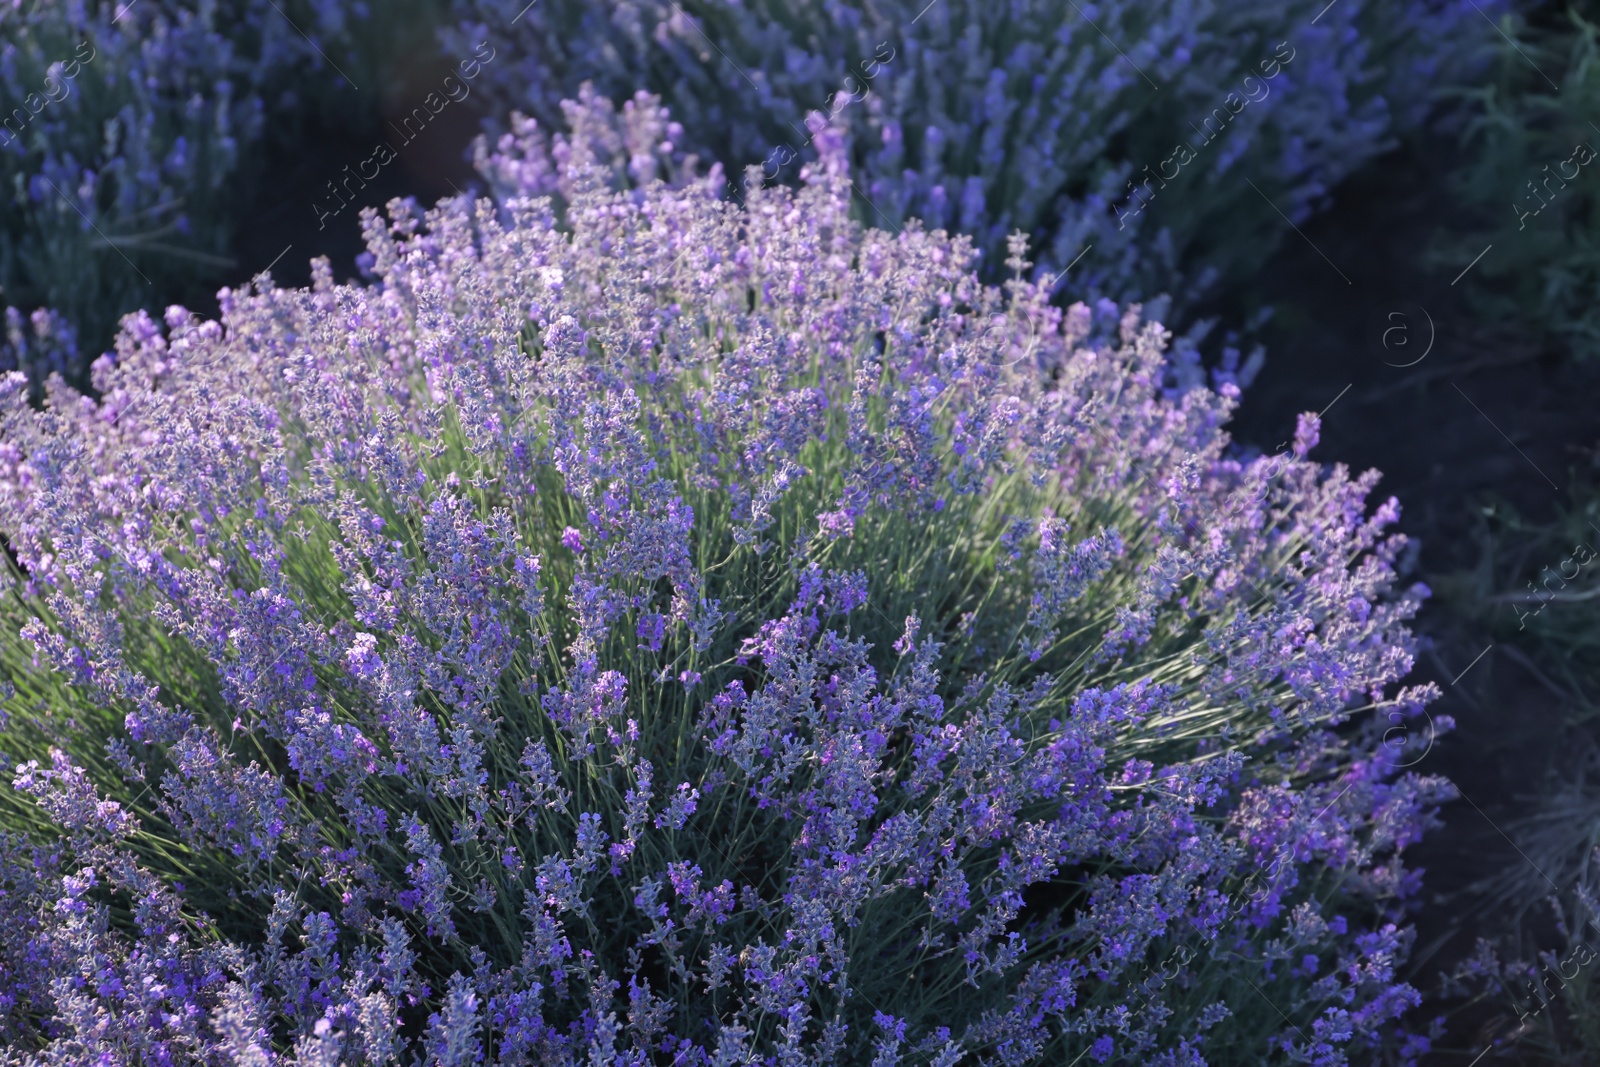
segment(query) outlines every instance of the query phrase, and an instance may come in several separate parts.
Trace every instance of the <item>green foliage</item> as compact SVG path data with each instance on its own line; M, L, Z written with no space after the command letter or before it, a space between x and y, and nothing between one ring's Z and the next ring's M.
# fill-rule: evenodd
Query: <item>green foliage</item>
M1504 870L1491 873L1477 886L1486 913L1498 916L1497 943L1510 962L1502 963L1487 945L1457 975L1482 984L1462 1012L1484 1020L1497 1008L1501 1013L1497 1039L1501 1047L1515 1047L1521 1063L1567 1067L1600 1062L1600 911L1600 778L1600 748L1593 739L1600 716L1600 488L1581 480L1567 507L1550 523L1532 522L1503 499L1482 505L1473 535L1480 548L1475 567L1435 582L1441 601L1459 623L1494 642L1494 655L1510 658L1536 677L1541 699L1557 701L1568 712L1563 747L1578 754L1559 777L1539 784L1538 801L1530 815L1504 825L1522 858ZM1537 944L1551 944L1550 917L1554 916L1556 949L1537 950Z
M1568 694L1586 722L1600 712L1600 558L1600 493L1593 487L1580 488L1569 507L1553 522L1542 524L1530 521L1504 500L1484 504L1475 536L1481 550L1472 570L1449 576L1437 582L1440 595L1456 616L1528 662L1556 694Z
M1546 9L1527 23L1505 14L1492 76L1484 85L1450 91L1446 95L1467 105L1469 117L1461 136L1466 162L1451 180L1454 193L1478 222L1475 228L1442 237L1430 256L1438 266L1460 268L1492 243L1493 249L1467 278L1476 304L1490 321L1512 322L1541 336L1546 342L1585 360L1600 352L1600 308L1594 297L1600 282L1600 156L1585 162L1583 156L1600 152L1600 27L1577 4L1563 11Z

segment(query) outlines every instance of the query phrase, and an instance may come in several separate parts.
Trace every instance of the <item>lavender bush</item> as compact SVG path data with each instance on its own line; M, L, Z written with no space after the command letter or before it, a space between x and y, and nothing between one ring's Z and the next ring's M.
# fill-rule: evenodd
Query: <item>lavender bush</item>
M1123 2L1071 5L1055 0L889 0L885 2L677 0L454 0L463 22L451 45L458 51L487 36L504 58L489 76L503 115L516 107L548 126L561 120L560 102L591 80L600 94L621 100L641 86L661 95L684 128L674 142L741 175L748 164L764 164L765 177L793 178L819 125L848 132L860 215L870 225L895 229L912 217L972 234L987 279L1003 278L1007 235L1021 228L1038 251L1040 273L1074 266L1059 289L1070 298L1130 300L1170 293L1181 316L1228 283L1253 278L1286 230L1284 215L1299 225L1326 203L1339 180L1393 145L1395 134L1423 121L1435 87L1466 77L1492 29L1479 12L1502 6L1462 0L1321 5Z
M3 745L16 777L0 806L0 1033L13 1063L720 1064L1320 1063L1427 1047L1393 1022L1418 998L1395 974L1409 942L1401 912L1417 881L1399 855L1430 823L1448 785L1403 771L1379 734L1413 718L1434 690L1392 688L1411 666L1410 618L1426 590L1396 588L1397 505L1363 506L1376 478L1310 462L1318 421L1308 414L1285 455L1240 460L1222 431L1238 390L1171 387L1163 328L1133 307L1052 307L1014 239L1005 289L979 284L972 241L912 222L894 235L853 222L845 145L827 133L800 189L754 187L743 207L722 200L723 176L674 163L660 102L641 93L619 113L600 100L571 105L571 136L526 124L483 164L513 196L366 215L371 287L337 286L321 260L312 290L224 290L220 323L129 318L88 399L54 379L42 411L12 374L0 426L0 523L16 564L5 597Z
M1495 905L1512 918L1494 941L1479 938L1474 954L1441 976L1440 994L1454 999L1483 1044L1517 1054L1517 1062L1550 1067L1593 1062L1600 1053L1600 986L1596 986L1596 934L1600 932L1600 880L1596 876L1600 858L1600 811L1592 781L1582 776L1543 798L1538 813L1507 828L1514 839L1552 875L1532 890L1515 872L1505 871L1494 879Z
M66 376L77 370L80 357L75 328L60 315L43 308L37 309L25 319L15 308L5 308L5 341L0 346L0 368L27 368L33 378L41 379L53 374Z

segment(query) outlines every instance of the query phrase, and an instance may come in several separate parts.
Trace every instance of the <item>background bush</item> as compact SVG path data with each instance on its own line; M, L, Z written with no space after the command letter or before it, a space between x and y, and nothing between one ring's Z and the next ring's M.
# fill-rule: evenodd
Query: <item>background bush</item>
M44 363L32 368L36 381L56 368L82 379L88 362L110 345L119 316L136 309L205 299L236 265L231 243L265 177L266 145L291 146L311 129L349 127L373 112L397 54L412 48L438 12L431 0L389 4L380 19L361 3L180 0L57 3L28 0L0 9L0 118L15 119L0 144L0 301L28 314L42 306L66 318L83 350L65 353L63 368ZM61 65L90 55L69 78ZM354 92L345 75L365 84L365 96Z
M529 8L515 0L455 0L463 23L454 47L487 37L507 56L490 74L501 116L515 107L549 125L562 121L558 104L590 80L601 94L620 100L641 87L660 94L684 129L674 142L724 164L733 177L788 146L810 159L806 124L820 119L833 93L869 91L833 121L850 136L859 218L893 230L913 217L971 234L983 255L979 271L992 282L1004 277L1007 235L1018 228L1029 236L1043 274L1074 265L1058 289L1068 300L1173 298L1172 323L1185 325L1206 296L1252 279L1286 232L1326 204L1336 183L1425 119L1437 87L1468 76L1493 30L1472 2L1337 4L1321 13L1275 2L1158 4L1113 2L1079 6L1057 0L987 3L980 0L736 3L725 0L544 0ZM1149 206L1137 214L1130 183L1145 183L1217 107L1229 112L1228 94L1261 93L1244 80L1283 43L1285 57L1261 102L1249 104L1169 182L1148 186ZM800 161L767 174L795 177Z
M9 1049L35 1061L390 1063L403 1048L442 1064L791 1061L1192 1064L1247 1048L1256 1062L1344 1063L1347 1050L1421 1051L1392 1021L1418 998L1394 973L1410 937L1398 923L1416 880L1399 861L1449 787L1405 772L1379 738L1436 694L1390 687L1411 668L1410 618L1426 591L1396 588L1397 506L1363 507L1374 478L1310 463L1318 422L1303 416L1291 453L1241 462L1221 429L1238 391L1171 388L1162 328L1129 307L1052 309L1015 242L1007 293L977 283L971 244L912 224L896 236L852 223L845 149L828 136L802 190L759 189L739 208L662 145L670 118L643 94L618 113L598 100L574 105L571 136L526 125L484 167L529 195L366 218L373 287L335 286L324 261L313 289L226 292L221 324L133 317L95 371L96 403L57 383L39 411L11 375L0 443L0 523L14 552L1 740L20 769L2 807L0 1022Z
M1468 998L1458 1010L1475 1021L1495 1020L1488 1034L1527 1063L1573 1065L1592 1062L1600 1051L1600 988L1594 984L1600 939L1600 888L1596 849L1600 847L1600 744L1596 744L1596 680L1600 675L1600 587L1595 580L1600 557L1600 507L1590 471L1579 470L1569 504L1552 523L1531 523L1506 501L1488 501L1480 507L1475 537L1480 549L1476 568L1440 578L1437 592L1457 624L1492 640L1495 654L1515 661L1538 679L1541 699L1554 701L1561 712L1562 773L1535 783L1532 811L1505 826L1523 862L1486 873L1474 888L1482 911L1494 917L1493 936L1480 944L1478 955L1459 966L1444 991Z
M11 4L0 15L0 74L6 115L28 117L0 141L0 192L7 205L0 228L0 289L6 302L28 310L45 304L68 317L90 346L108 340L117 318L160 293L191 291L190 284L228 264L226 221L242 147L260 135L264 115L229 41L216 28L214 10L151 2L134 6L118 19L119 4ZM47 79L66 93L31 116L31 103L45 100ZM61 63L89 55L74 78L67 79Z

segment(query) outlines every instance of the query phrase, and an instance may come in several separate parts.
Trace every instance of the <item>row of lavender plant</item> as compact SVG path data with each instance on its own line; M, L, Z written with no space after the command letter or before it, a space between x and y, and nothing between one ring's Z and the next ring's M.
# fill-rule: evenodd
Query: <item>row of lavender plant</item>
M1054 0L773 0L454 0L463 23L452 39L457 51L487 37L507 57L489 75L499 118L518 108L548 126L561 121L560 104L587 82L616 101L642 87L661 95L683 127L677 146L724 163L735 178L750 164L764 164L766 178L792 179L822 124L847 131L861 218L892 230L912 218L972 234L988 280L1003 278L1007 235L1021 228L1037 248L1038 277L1068 269L1058 291L1070 299L1151 300L1166 293L1185 320L1225 285L1252 280L1282 237L1328 203L1337 183L1429 116L1438 87L1466 82L1498 37L1486 17L1506 6L1471 0L1393 0L1364 4L1118 0L1082 5Z
M107 334L117 315L138 307L158 282L170 291L174 280L225 260L219 223L227 181L237 165L240 145L259 135L261 107L238 82L230 44L204 15L150 2L117 17L124 4L32 3L0 10L0 100L5 104L0 135L0 193L7 202L0 231L0 285L5 301L28 311L46 304L93 334Z
M1342 1063L1386 1049L1404 1062L1428 1045L1394 1022L1418 997L1395 973L1409 940L1402 913L1416 880L1399 858L1449 792L1445 782L1398 771L1377 735L1436 694L1395 687L1412 665L1408 621L1427 590L1397 584L1396 503L1366 511L1374 478L1311 462L1318 420L1304 415L1291 455L1239 462L1223 429L1238 390L1175 387L1163 350L1171 335L1133 306L1053 308L1013 238L1005 289L980 284L972 241L910 223L895 235L854 223L844 142L825 132L801 189L754 188L743 206L721 199L724 176L675 165L660 102L642 93L618 113L600 99L568 105L570 137L526 124L483 164L519 195L365 216L372 286L335 285L323 260L312 288L224 291L222 321L193 326L185 309L128 319L86 398L55 378L41 410L11 374L0 429L0 525L11 550L0 743L17 776L0 809L0 1034L7 1062L34 1064L1025 1064Z
M1600 321L1590 300L1597 284L1596 227L1600 211L1582 173L1596 159L1595 122L1600 116L1600 25L1588 20L1581 6L1541 5L1515 21L1508 18L1492 77L1456 89L1470 116L1462 136L1463 161L1450 176L1454 194L1476 224L1458 237L1440 237L1430 251L1437 262L1447 262L1469 245L1476 252L1492 239L1498 251L1475 284L1473 307L1490 325L1515 324L1556 350L1569 351L1578 359L1592 359L1600 352Z
M732 167L809 153L810 130L845 81L867 101L832 120L862 130L854 156L873 222L896 227L912 216L973 232L995 280L1010 229L1023 227L1054 271L1085 254L1063 289L1084 299L1174 296L1185 315L1223 279L1249 276L1282 234L1275 204L1298 223L1320 206L1338 180L1426 113L1431 87L1470 70L1481 20L1470 4L1345 6L1316 17L1272 4L1220 9L1209 4L1097 7L1071 17L1057 5L907 5L773 9L708 4L692 17L671 3L542 4L457 0L459 42L489 39L520 62L495 67L490 88L503 113L518 106L550 123L586 79L619 100L643 83L664 92L687 126L683 145ZM126 311L160 304L236 268L229 256L242 191L259 178L251 151L267 119L293 126L317 84L320 109L343 107L327 98L377 27L417 16L408 3L374 21L367 4L306 0L293 3L80 2L18 4L0 15L0 104L17 129L0 136L0 179L12 206L0 231L0 303L59 311L85 340L64 362L79 375ZM3 365L28 357L14 342L0 350ZM1174 142L1196 146L1174 162Z

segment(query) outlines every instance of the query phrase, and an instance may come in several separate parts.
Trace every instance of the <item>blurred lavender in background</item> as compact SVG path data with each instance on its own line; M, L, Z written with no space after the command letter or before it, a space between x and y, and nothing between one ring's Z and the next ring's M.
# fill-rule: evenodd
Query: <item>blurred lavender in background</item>
M454 0L462 25L445 39L454 50L486 37L513 57L497 64L485 85L505 113L519 108L548 127L561 125L560 101L591 80L600 93L618 100L641 88L658 93L684 129L679 148L711 156L738 177L748 165L809 158L807 114L830 112L830 93L855 97L831 122L849 131L859 216L869 224L899 229L911 218L972 234L984 255L984 277L1002 277L1006 234L1020 227L1038 250L1037 279L1074 264L1058 288L1068 299L1174 299L1168 325L1180 324L1219 285L1251 278L1289 229L1325 206L1336 183L1428 119L1434 87L1483 63L1497 3L1398 3L1291 5L1269 0L1232 4L1071 3L1060 0L884 0L874 3L747 0L598 0ZM1213 145L1162 185L1148 209L1131 216L1127 208L1180 142L1195 142L1215 108L1232 119ZM1255 92L1247 77L1270 90L1247 108L1230 97ZM1261 81L1279 46L1293 57ZM798 161L777 176L793 180Z
M239 268L230 247L252 188L262 180L259 156L275 125L291 140L308 112L346 116L362 107L349 90L383 50L385 27L372 27L368 5L338 2L276 3L271 0L143 0L134 4L18 2L0 4L0 302L27 314L44 305L74 324L85 349L80 356L59 331L54 361L29 367L35 379L57 369L82 380L88 361L109 344L119 317L129 311L206 297ZM0 366L13 370L22 350L13 341L0 351Z

